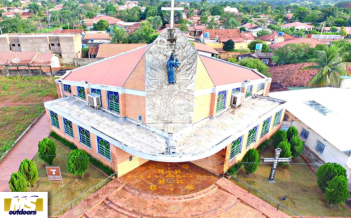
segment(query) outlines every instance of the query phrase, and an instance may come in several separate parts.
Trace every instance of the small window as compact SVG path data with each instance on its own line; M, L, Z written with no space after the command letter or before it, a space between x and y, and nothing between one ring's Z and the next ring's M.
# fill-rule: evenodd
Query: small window
M217 112L223 109L225 109L226 105L226 91L222 91L218 93L216 108L216 110Z
M324 152L325 146L323 143L318 140L316 148L316 151L320 153L321 154Z
M110 160L111 159L110 150L110 143L103 139L99 137L97 137L98 143L98 153L105 157L106 158Z
M80 86L77 87L78 97L79 97L85 100L86 99L85 92L85 88L83 87L78 87Z
M257 126L255 127L254 128L250 130L248 135L246 148L248 148L252 143L256 142L257 130Z
M61 128L59 126L59 122L57 114L54 112L50 111L51 123L51 125L56 127L59 128Z
M89 131L81 127L78 127L79 133L80 142L85 145L89 147L90 148L91 148L91 144L90 135Z
M60 43L57 43L58 46L60 46Z
M235 157L240 153L241 153L242 139L244 137L241 137L237 139L238 140L233 141L230 154L230 160L231 160Z
M239 93L241 92L241 88L239 87L240 88L236 88L232 89L232 94Z
M20 44L17 45L20 47Z
M143 117L140 115L137 116L138 121L142 121L141 122L143 121Z
M71 93L71 85L64 84L63 87L64 85L64 91Z
M274 120L273 127L278 126L276 125L280 124L280 120L282 111L280 111L276 113L274 117Z
M12 47L15 47L16 45L17 44L12 44Z
M129 161L132 161L133 160L133 156L130 156L129 159Z
M270 122L271 118L270 117L264 121L262 126L261 137L261 138L269 132Z
M262 59L262 62L266 64L267 66L269 62L269 59Z
M51 43L51 46L55 46L55 44L53 43Z
M72 122L64 118L63 117L64 125L64 129L65 133L74 138L74 134L73 129Z
M119 98L119 93L117 92L113 92L109 91L107 92L108 102L108 109L118 113L120 113Z
M264 90L265 84L263 83L259 84L258 83L257 90L258 91Z
M300 137L306 140L308 138L309 134L309 132L307 130L303 129L302 130L300 134Z
M245 97L247 97L252 96L252 92L253 86L251 85L249 86L247 86L247 88Z

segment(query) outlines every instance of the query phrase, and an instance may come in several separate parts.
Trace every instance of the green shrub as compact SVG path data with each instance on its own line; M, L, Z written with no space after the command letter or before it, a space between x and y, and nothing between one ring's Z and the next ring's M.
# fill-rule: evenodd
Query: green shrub
M290 141L293 136L298 136L298 130L293 126L289 127L289 128L287 132L287 138L289 142L290 142Z
M87 154L84 150L79 149L75 149L70 152L69 155L67 162L67 168L68 172L80 177L83 177L89 166L89 158Z
M330 182L329 182L327 187L326 188L325 196L329 204L332 205L338 204L343 202L348 198L349 194L348 185L348 181L345 176L340 176L342 175L334 177Z
M246 162L244 164L244 168L247 173L253 173L257 170L260 163L259 154L257 150L255 149L251 149L247 151L247 152L243 158L242 162Z
M231 40L229 40L226 42L224 42L223 50L228 51L230 51L234 49L234 44L233 40L229 39Z
M303 146L304 142L299 138L297 137L299 136L293 136L290 140L291 149L291 153L293 157L294 158L295 158L301 155L303 151Z
M269 139L267 140L266 140L260 144L258 148L257 147L258 152L262 152L268 147L272 145L272 141L273 140Z
M280 142L287 140L287 132L283 130L280 130L280 129L273 135L272 140L272 146L273 144L274 148L277 148Z
M291 147L288 141L286 140L281 142L280 142L278 146L278 148L280 148L282 150L280 154L280 157L287 158L292 157L291 151ZM288 163L282 163L279 165L285 165Z
M22 174L26 179L28 183L29 183L31 187L33 187L38 178L38 171L35 162L26 158L22 161L19 167L19 168L18 172Z
M243 164L239 162L237 163L228 170L228 174L233 175L231 176L236 176L237 172L242 168Z
M56 156L56 144L52 139L48 138L45 138L39 142L38 147L38 151L40 159L41 159L50 165L52 165L53 161Z
M92 164L108 175L111 175L115 172L111 168L105 165L101 162L95 158L91 156L88 153L88 155L90 159L90 163ZM69 141L64 138L63 138L56 133L54 132L50 132L50 136L52 137L64 145L72 150L77 148L75 144Z
M332 180L334 177L343 176L346 178L346 169L339 164L335 163L325 163L317 169L316 176L317 174L317 181L318 185L324 193L326 190L327 185L328 187L328 182Z
M12 192L26 192L27 190L27 183L26 179L23 174L22 174L18 172L13 172L9 181L9 185Z

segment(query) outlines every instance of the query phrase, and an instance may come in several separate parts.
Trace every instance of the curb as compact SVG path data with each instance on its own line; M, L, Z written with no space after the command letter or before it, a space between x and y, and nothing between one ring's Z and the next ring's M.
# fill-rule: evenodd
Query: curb
M18 143L26 134L37 122L45 113L47 111L43 110L43 112L32 122L16 140L13 144L9 150L7 150L5 154L1 157L0 158L0 164L3 161L10 152Z

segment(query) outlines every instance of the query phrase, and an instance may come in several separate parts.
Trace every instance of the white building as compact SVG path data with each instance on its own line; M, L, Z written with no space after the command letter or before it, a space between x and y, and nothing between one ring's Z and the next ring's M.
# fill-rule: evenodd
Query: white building
M304 141L306 146L318 157L325 162L334 162L344 166L347 171L349 183L351 172L351 127L350 129L351 118L350 114L351 110L351 89L329 88L318 88L293 91L278 92L269 94L270 97L287 100L286 108L287 112L284 118L285 123L295 126L299 132L299 137Z

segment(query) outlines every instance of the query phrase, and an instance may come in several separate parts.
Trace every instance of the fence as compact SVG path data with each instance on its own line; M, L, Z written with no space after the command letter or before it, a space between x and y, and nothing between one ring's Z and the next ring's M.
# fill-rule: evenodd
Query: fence
M109 182L111 182L107 180L112 180L113 177L115 177L116 173L114 173L103 180L96 185L91 188L73 200L51 215L49 216L52 217L56 217L60 215L63 215L67 210L72 209L73 209L73 207L77 205L88 197L93 193L94 193Z
M231 178L238 182L241 187L243 186L248 189L248 192L258 197L262 200L277 208L277 210L279 210L283 212L288 214L289 213L294 214L295 216L303 218L304 217L295 212L278 202L269 197L251 186L244 182L238 179L227 173L226 172L226 176ZM243 185L240 185L241 184Z

